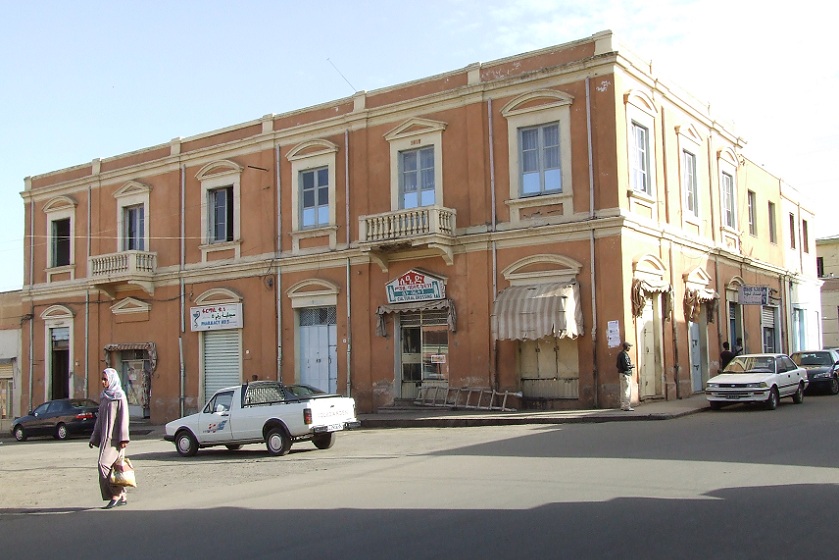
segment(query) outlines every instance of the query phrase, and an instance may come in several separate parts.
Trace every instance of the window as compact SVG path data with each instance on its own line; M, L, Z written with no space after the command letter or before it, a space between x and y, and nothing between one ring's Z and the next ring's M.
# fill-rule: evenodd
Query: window
M330 223L329 202L329 168L325 166L300 172L299 183L301 190L301 220L300 225L304 228L308 228L328 225Z
M757 234L756 207L756 192L749 190L747 194L748 211L749 229L749 233L754 236L758 235Z
M650 163L649 132L647 128L633 121L632 126L632 135L633 141L631 159L631 183L633 191L642 192L648 194L652 193L650 178Z
M794 214L790 213L789 216L789 222L790 244L790 248L795 250L796 246L796 239L795 222L795 218Z
M62 219L51 221L51 247L52 261L49 266L53 267L67 266L71 264L71 221L69 217Z
M689 151L683 151L683 183L684 187L686 212L694 217L698 217L699 213L698 206L698 189L696 171L696 156Z
M215 243L231 241L234 239L233 232L234 212L233 185L215 189L208 191L208 207L210 212L208 221L209 225L208 240L211 243Z
M145 251L145 239L144 235L145 227L144 205L136 205L123 208L124 215L123 220L123 250L132 250Z
M772 202L768 202L768 222L770 242L773 243L777 243L776 219L776 215L775 204Z
M399 154L399 169L400 209L408 209L423 206L431 206L435 204L435 173L434 146L429 146L418 149L402 151Z
M802 238L802 249L804 253L809 253L809 240L808 223L806 220L802 220L801 232Z
M819 278L821 278L825 276L824 269L824 261L823 257L817 257L816 261L817 267L817 274Z
M735 228L735 207L734 184L733 176L727 173L722 173L722 191L721 195L722 205L722 214L723 224L730 228Z
M549 193L557 193L562 192L560 161L559 126L557 122L547 125L519 129L519 150L521 196L530 196Z

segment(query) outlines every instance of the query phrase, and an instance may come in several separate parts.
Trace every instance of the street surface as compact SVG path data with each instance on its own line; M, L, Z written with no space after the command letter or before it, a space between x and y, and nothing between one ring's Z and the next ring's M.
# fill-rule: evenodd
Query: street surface
M839 558L837 527L839 488L839 397L809 395L801 406L785 399L776 411L735 407L671 420L535 426L363 430L340 434L332 450L318 450L310 443L295 444L287 457L270 458L261 444L230 452L223 448L201 450L195 458L180 458L171 443L138 437L127 450L137 469L138 489L130 491L128 507L102 511L95 471L96 455L83 438L65 442L41 439L20 443L5 439L0 446L0 558L146 558L256 559L260 558L469 559L473 558L666 559Z

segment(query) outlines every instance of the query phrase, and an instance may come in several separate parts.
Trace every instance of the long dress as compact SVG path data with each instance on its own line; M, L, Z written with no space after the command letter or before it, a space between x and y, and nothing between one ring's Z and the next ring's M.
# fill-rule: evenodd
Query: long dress
M99 447L98 471L99 483L102 499L108 501L121 493L123 489L110 484L110 477L111 471L120 454L120 443L130 441L129 434L129 420L127 397L123 395L121 399L111 400L102 397L99 407L98 414L93 433L90 439L90 443Z

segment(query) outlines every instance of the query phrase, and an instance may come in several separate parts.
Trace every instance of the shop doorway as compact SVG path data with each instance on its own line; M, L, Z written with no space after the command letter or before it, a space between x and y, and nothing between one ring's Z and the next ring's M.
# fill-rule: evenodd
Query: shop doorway
M130 417L150 418L151 370L150 361L145 350L129 350L121 352L122 369L121 374L124 391L128 400Z
M646 301L641 314L637 319L637 335L638 345L637 352L639 383L639 399L658 396L662 394L662 372L660 366L660 360L656 359L660 351L661 328L659 311L661 298L661 294L655 294Z
M421 387L441 386L447 388L449 377L449 360L447 310L431 310L401 314L399 323L400 342L399 365L398 369L401 373L400 398L413 400L417 398Z
M68 327L50 328L51 349L50 360L50 380L51 378L49 398L52 400L66 398L70 397L70 382L69 337L70 335Z
M299 309L299 377L300 383L312 386L330 393L337 393L337 310L335 306Z

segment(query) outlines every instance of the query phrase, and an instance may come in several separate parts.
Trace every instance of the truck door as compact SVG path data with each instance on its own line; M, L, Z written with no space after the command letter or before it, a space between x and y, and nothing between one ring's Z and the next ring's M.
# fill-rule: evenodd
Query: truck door
M199 432L198 437L202 443L215 443L225 441L232 439L232 429L229 416L233 395L233 391L218 393L212 397L203 410L199 417Z

